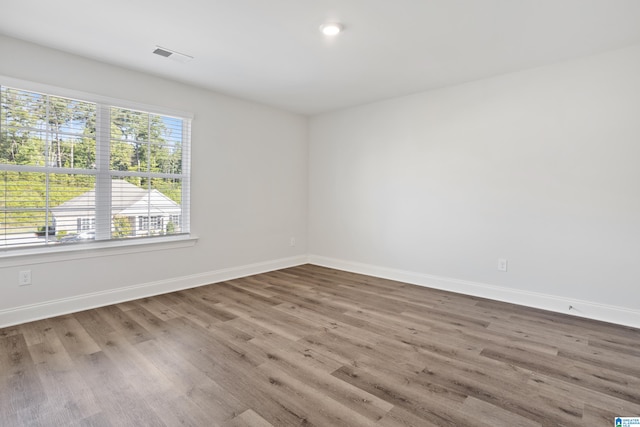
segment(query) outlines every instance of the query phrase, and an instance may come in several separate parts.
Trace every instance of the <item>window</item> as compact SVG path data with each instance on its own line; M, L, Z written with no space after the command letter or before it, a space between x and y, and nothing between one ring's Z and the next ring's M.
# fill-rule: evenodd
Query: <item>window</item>
M5 250L29 247L54 247L61 244L83 241L90 234L92 240L100 241L141 238L189 233L189 177L190 119L186 116L145 111L125 102L109 100L89 95L69 96L0 85L0 248Z
M89 218L85 217L81 217L79 218L78 219L78 232L86 231L95 229L95 218L93 217Z
M160 216L153 216L149 217L145 216L143 217L139 217L139 231L143 233L156 233L163 230L164 217Z
M150 230L155 230L153 231L162 230L163 220L164 219L160 216L151 216L150 219L149 226Z
M149 226L149 217L145 216L143 217L139 217L139 230L148 230Z

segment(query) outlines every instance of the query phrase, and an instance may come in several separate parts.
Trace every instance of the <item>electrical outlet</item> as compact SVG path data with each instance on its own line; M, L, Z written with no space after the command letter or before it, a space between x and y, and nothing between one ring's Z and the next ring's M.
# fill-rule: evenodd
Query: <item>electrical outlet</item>
M507 272L507 259L500 258L499 260L498 258L498 265L497 267L498 271L505 272Z
M296 241L295 237L291 237L290 240L290 246L292 246L292 247L296 245Z
M19 272L19 286L24 286L31 285L32 283L31 274L31 270L25 270Z

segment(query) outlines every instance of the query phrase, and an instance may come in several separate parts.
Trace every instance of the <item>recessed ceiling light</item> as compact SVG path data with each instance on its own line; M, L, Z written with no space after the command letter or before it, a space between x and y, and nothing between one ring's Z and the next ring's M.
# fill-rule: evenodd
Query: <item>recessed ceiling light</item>
M342 24L338 23L327 23L320 26L320 30L324 35L329 36L334 36L341 32L344 28Z
M156 48L153 53L163 57L166 57L173 60L181 63L185 63L190 61L195 58L193 56L187 55L182 53L158 46Z

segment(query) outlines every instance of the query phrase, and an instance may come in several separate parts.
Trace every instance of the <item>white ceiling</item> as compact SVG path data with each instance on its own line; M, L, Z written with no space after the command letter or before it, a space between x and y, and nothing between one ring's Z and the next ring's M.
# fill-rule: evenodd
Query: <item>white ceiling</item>
M640 43L640 0L103 0L14 0L4 1L0 9L0 33L110 63L166 77L304 114L313 114L492 76ZM151 54L156 45L194 56L194 61L182 64ZM317 30L325 21L340 21L346 30L335 39L328 39Z

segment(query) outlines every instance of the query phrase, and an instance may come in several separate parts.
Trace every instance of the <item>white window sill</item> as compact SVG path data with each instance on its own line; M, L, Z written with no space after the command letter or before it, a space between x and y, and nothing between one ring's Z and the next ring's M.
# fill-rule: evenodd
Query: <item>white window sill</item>
M193 235L181 235L125 240L113 240L98 242L75 243L65 246L51 246L28 249L22 249L0 250L0 267L11 267L25 265L43 264L64 261L76 260L89 258L109 256L174 249L189 247L196 245L198 237Z

